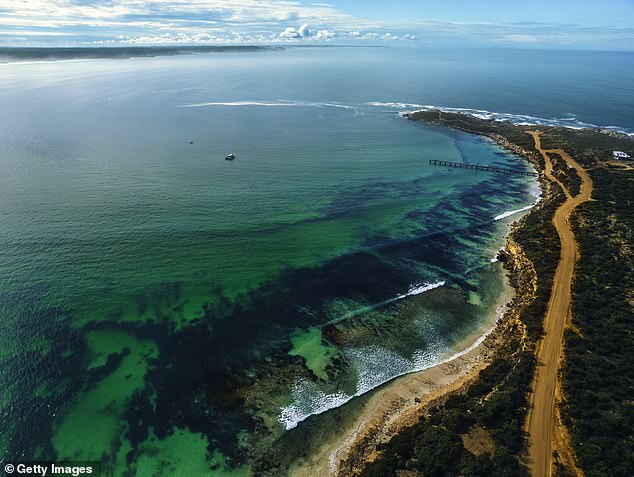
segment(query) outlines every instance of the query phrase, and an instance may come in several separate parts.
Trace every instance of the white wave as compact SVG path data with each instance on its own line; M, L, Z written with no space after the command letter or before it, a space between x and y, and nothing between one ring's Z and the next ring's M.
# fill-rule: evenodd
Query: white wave
M530 209L534 207L535 205L536 204L532 204L530 205L516 210L510 211L508 211L494 217L494 220L497 221L511 216L516 214Z
M408 360L397 354L383 348L374 346L360 349L349 349L344 351L346 358L359 373L355 394L350 395L341 392L326 394L313 382L301 380L295 385L293 392L293 404L282 408L278 419L284 426L287 431L296 427L299 423L312 415L316 415L341 406L355 397L359 396L395 378L424 368L433 366L433 354L430 359L418 364L416 359Z
M346 358L359 373L356 390L352 396L341 392L326 394L313 382L301 380L296 383L292 392L293 404L282 408L278 419L284 426L287 431L294 428L302 421L312 415L320 414L343 405L355 397L363 394L399 376L434 366L442 353L439 341L436 349L415 352L413 360L408 360L397 354L376 346L360 349L352 349L344 350ZM399 300L409 296L418 295L445 285L445 280L436 283L416 284L409 287L408 292L374 306L373 308ZM347 314L346 318L361 313L357 312L353 314ZM340 317L337 321L345 318Z
M529 194L535 198L535 200L532 204L513 211L508 211L494 217L494 221L498 221L516 214L530 209L537 205L542 199L542 193L540 183L535 179L529 183ZM537 172L536 171L533 167L533 171Z
M445 285L446 281L439 281L441 282L411 285L407 292L403 294L399 294L394 297L381 302L359 308L341 315L329 321L328 324L335 324L340 322L360 315L360 314L368 312L410 296L420 294Z
M383 107L400 109L409 108L431 108L433 107L414 103L394 102L367 102L366 105L377 107Z
M442 281L434 283L416 284L411 286L406 293L397 295L394 300L399 300L407 297L417 295L445 285L446 281Z
M216 106L225 107L243 107L247 106L264 107L302 107L325 108L338 108L350 110L355 109L355 107L350 105L332 102L315 102L299 101L278 100L274 101L217 101L196 103L180 105L179 107L185 107L189 108L198 107L212 107Z
M331 394L327 394L320 390L316 384L305 380L301 380L295 384L293 392L293 404L282 408L278 419L284 426L287 431L295 427L302 421L312 415L320 414L332 409L339 407L349 401L353 397L341 392ZM309 400L305 399L310 396Z
M350 104L335 102L319 102L284 100L257 101L213 101L179 105L182 107L242 107L246 106L257 107L308 107L325 108L329 107L353 110L358 114L361 109L369 107L378 108L386 108L399 110L399 114L404 115L418 111L425 111L436 109L445 112L460 113L487 120L503 121L518 125L533 125L560 126L575 129L597 128L601 130L615 131L634 137L634 132L625 128L617 126L600 126L580 121L573 116L549 119L520 114L501 113L478 109L430 105L408 102L371 101L360 104Z
M417 351L410 360L388 350L375 346L358 349L350 349L344 351L346 358L359 373L355 394L351 395L340 392L329 394L324 393L315 383L304 380L297 381L292 394L293 398L293 404L282 408L278 419L284 426L286 430L294 429L298 424L312 415L317 415L344 405L355 397L360 396L398 377L415 372L419 372L432 367L450 362L470 352L479 346L494 329L491 328L481 335L468 347L447 357L441 359L443 351L441 342L435 349ZM502 306L498 311L498 317L503 310Z
M529 182L529 194L535 198L535 203L541 202L542 198L542 193L541 186L538 180L536 179ZM537 173L536 169L532 166L533 172Z
M454 354L440 361L433 364L433 366L437 366L443 364L451 362L467 354L477 348L487 337L493 330L495 328L491 328L483 334L476 339L470 346L465 349ZM500 317L500 310L497 311L498 317Z
M497 121L502 122L509 122L516 125L525 125L532 126L536 125L565 127L571 129L598 129L602 131L612 131L622 133L634 138L634 132L630 129L619 126L603 126L581 121L572 115L568 117L547 119L523 114L501 113L484 110L469 108L450 107L429 105L418 105L414 103L385 103L374 102L366 104L377 106L396 107L403 109L410 108L416 108L417 109L402 112L401 114L406 114L418 111L427 111L435 109L444 112L466 114L480 119Z

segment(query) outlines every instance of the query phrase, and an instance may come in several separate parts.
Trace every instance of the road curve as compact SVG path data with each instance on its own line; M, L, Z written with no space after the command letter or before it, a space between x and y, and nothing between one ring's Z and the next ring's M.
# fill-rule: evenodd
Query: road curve
M559 235L561 243L561 255L554 279L552 291L544 321L544 336L540 341L537 348L538 365L535 373L526 424L526 430L528 434L528 466L532 477L550 477L552 473L553 430L555 421L555 390L557 385L559 361L563 350L563 340L564 330L570 309L570 300L571 282L577 257L577 247L568 219L574 208L591 198L592 182L587 172L562 149L541 149L540 131L530 131L535 143L535 148L543 157L546 165L544 173L548 179L560 185L566 196L566 200L557 210L553 218L553 223ZM568 190L553 174L552 162L548 154L558 154L564 159L568 166L574 168L581 179L580 193L573 198Z

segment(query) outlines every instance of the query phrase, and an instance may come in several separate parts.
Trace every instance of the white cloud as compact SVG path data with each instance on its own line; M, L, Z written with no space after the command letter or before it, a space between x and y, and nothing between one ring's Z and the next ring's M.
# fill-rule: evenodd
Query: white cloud
M311 32L309 28L308 24L303 24L298 30L298 34L302 37L307 37L311 35Z
M308 24L303 24L298 28L292 27L288 27L278 35L279 38L288 40L291 39L299 39L306 38L312 35Z
M282 39L295 39L300 37L297 31L294 27L288 27L278 35Z
M513 43L529 45L619 45L630 48L634 30L631 26L614 26L594 27L531 22L507 24L500 23L434 22L419 20L384 21L351 16L326 0L313 2L300 0L0 0L0 40L7 44L13 44L12 38L30 38L33 43L51 42L58 38L58 43L75 44L99 42L116 44L118 35L126 35L126 41L140 40L155 41L166 38L165 42L270 43L303 40L326 40L334 38L344 41L385 41L421 39L426 42L433 38L435 43L475 43L486 44ZM312 35L308 25L315 31Z
M334 38L337 37L337 33L333 31L329 30L319 30L316 35L314 39L321 40L329 40Z
M535 43L540 40L534 35L524 34L511 34L509 35L505 35L500 38L501 41L506 41L522 43Z

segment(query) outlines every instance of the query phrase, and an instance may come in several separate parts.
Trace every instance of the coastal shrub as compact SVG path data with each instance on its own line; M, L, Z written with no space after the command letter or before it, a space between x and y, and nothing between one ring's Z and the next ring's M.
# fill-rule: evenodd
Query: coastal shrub
M634 317L633 302L634 278L632 249L634 224L634 213L628 199L634 191L634 173L601 168L590 173L594 184L593 197L595 201L582 205L573 217L572 225L579 244L580 258L577 264L572 289L572 313L575 330L567 332L565 337L566 361L562 373L566 400L564 415L572 434L576 453L582 468L588 477L603 476L623 477L634 475L634 367Z

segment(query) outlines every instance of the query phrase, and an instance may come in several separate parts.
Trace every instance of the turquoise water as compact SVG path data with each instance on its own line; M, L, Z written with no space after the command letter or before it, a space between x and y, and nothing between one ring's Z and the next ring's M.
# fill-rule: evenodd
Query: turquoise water
M483 331L494 316L504 288L499 264L490 262L506 226L494 217L534 202L528 179L429 167L430 158L527 168L520 160L479 137L411 122L399 116L397 102L474 108L554 119L575 113L579 121L623 128L634 126L630 108L614 107L614 101L633 102L623 85L632 69L620 69L632 56L613 57L559 53L529 54L520 61L507 51L467 55L456 52L357 48L228 53L180 57L1 65L0 90L0 314L1 450L4 456L69 459L100 459L111 475L249 475L284 452L279 441L296 427L401 373L425 367L453 353L465 337ZM605 80L616 83L587 103L587 90L600 90L597 78L552 77L534 69L541 60L556 68L571 67L581 75L594 60L622 73ZM539 102L525 93L543 86ZM230 151L239 155L233 163L223 159Z

